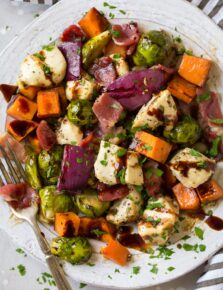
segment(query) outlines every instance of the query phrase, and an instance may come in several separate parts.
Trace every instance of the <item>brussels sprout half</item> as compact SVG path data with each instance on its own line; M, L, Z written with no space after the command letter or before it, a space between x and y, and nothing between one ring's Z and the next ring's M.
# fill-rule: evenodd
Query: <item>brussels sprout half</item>
M191 145L195 143L200 137L201 133L201 129L197 121L192 118L193 117L187 116L175 126L173 130L169 131L164 130L166 131L163 132L163 136L173 143L182 144L186 144Z
M82 264L88 261L91 256L92 252L92 250L91 246L89 242L86 238L82 237L67 238L65 237L57 237L52 240L51 249L52 254L53 254L70 263L74 265L75 264Z
M96 191L92 189L85 189L83 193L82 194L76 195L76 205L81 212L88 217L99 217L109 208L110 204L110 202L104 202L99 200Z
M61 167L61 163L63 155L63 147L59 145L55 145L50 151L42 150L39 155L38 158L38 163L40 175L42 176L45 185L53 185L57 184L57 181L60 173Z
M37 155L34 153L30 153L27 158L25 164L25 172L27 179L28 183L35 189L38 190L42 187L42 183L40 175L38 169Z

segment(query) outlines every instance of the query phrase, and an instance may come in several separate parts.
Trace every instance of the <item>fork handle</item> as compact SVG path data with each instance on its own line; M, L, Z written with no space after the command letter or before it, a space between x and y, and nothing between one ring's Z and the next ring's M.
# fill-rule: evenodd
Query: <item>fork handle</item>
M50 246L44 236L41 232L38 224L36 220L32 220L30 223L33 229L38 241L40 247L45 256L46 261L52 274L53 278L54 278L57 285L58 290L72 290L71 286L70 285L62 267L59 263L58 258L51 254Z

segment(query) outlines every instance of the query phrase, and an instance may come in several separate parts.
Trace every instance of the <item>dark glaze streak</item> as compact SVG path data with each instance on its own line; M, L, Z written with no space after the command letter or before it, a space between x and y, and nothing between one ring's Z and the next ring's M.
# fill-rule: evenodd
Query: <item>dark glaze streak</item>
M183 176L187 177L188 175L188 171L192 168L196 168L198 170L206 170L208 172L214 169L215 166L214 163L206 161L205 160L206 166L206 168L203 168L199 167L199 162L194 162L182 161L178 161L178 162L174 164L170 164L174 169L180 171L183 175Z
M32 123L25 121L23 121L19 120L21 121L14 120L10 125L14 132L19 136L23 137L29 129L34 127L35 126L34 123Z
M159 121L163 122L164 120L164 115L162 110L158 108L153 108L153 109L148 111L147 114L151 116L155 116Z
M139 234L133 233L132 234L133 228L130 226L123 226L119 228L117 236L117 239L123 246L136 249L139 250L148 248L145 242Z

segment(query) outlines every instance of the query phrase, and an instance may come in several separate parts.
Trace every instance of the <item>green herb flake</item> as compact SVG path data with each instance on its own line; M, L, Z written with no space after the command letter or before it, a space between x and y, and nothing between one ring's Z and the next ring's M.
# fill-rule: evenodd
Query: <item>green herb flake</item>
M109 279L113 279L112 278L109 274L108 277Z
M164 205L163 204L159 202L149 201L148 205L147 205L146 209L151 210L158 208L164 208Z
M48 288L44 288L44 290L51 290Z
M202 244L200 244L199 247L200 251L202 252L206 250L206 245Z
M72 146L77 145L77 142L75 141L71 141L71 145L74 145Z
M109 106L112 108L118 110L121 108L119 104L115 103Z
M132 270L132 273L136 275L139 274L140 270L140 267L138 266L134 266Z
M202 156L200 152L196 151L195 149L191 149L190 154L194 157L201 157Z
M194 249L194 245L193 245L186 243L184 244L183 245L183 249L186 251L193 251Z
M158 273L158 269L157 264L153 264L152 267L152 269L150 271L151 273L156 274Z
M197 227L195 227L194 232L195 230L195 235L201 240L203 240L204 236L204 232L201 228Z
M26 269L24 265L21 264L17 266L17 268L19 272L19 273L21 276L25 276L26 274Z
M80 290L81 289L87 286L87 285L88 284L84 283L81 282L79 286Z
M109 15L110 19L114 19L115 17L115 15L114 14L110 12Z
M111 33L113 37L117 38L121 36L121 35L120 31L115 30L111 30Z
M37 12L35 15L34 13L34 18L36 18L40 16L39 12L38 14Z
M154 170L154 174L159 177L161 177L163 174L164 173L161 169L157 168Z
M13 267L8 270L13 271L15 270L15 267Z
M100 162L103 166L107 166L108 162L109 161L103 160L100 161Z
M118 53L114 54L113 55L113 59L118 59L122 56Z
M207 164L205 161L201 161L197 162L197 167L203 169L207 168L208 165Z
M120 273L120 270L116 268L114 272L116 273Z
M108 3L109 2L104 2L103 5L104 7L108 7L110 9L116 9L117 7Z
M191 50L187 50L186 49L185 54L192 56L193 55L193 51Z
M92 231L91 229L91 233L97 236L100 236L104 234L107 234L107 232L101 231L97 229L93 229Z
M148 151L150 151L154 148L152 146L148 144L144 144L144 148Z
M108 142L104 142L104 148L109 148L111 144Z
M210 98L210 94L209 93L205 93L201 95L199 95L196 99L196 100L198 103L209 100Z
M207 214L208 216L212 216L213 214L213 210L208 210Z
M17 247L16 252L20 254L24 254L25 252L23 249L19 248L18 249Z
M223 119L210 119L211 123L218 124L223 124Z
M143 185L135 185L134 187L137 192L141 193L143 189Z
M53 50L55 46L53 45L44 45L43 44L42 49L48 51L52 51Z
M191 237L188 235L186 235L182 237L182 240L187 240Z
M82 158L78 158L77 156L76 161L79 165L80 164L83 163L83 159Z
M126 156L127 150L124 148L120 148L117 152L117 156L119 157L123 157L125 154Z
M38 58L42 61L46 60L45 59L45 57L40 53L34 53L33 55Z
M43 70L45 75L51 75L52 73L50 67L44 64L43 66Z
M90 262L88 262L87 265L91 267L95 266L95 264Z
M119 10L120 13L124 15L126 14L126 11L122 10Z
M171 267L171 266L166 269L170 272L176 269L174 268L176 267Z
M219 150L219 142L220 144L222 137L220 136L218 136L213 140L211 149L209 151L209 155L212 157L216 157L218 155L219 151L218 148Z

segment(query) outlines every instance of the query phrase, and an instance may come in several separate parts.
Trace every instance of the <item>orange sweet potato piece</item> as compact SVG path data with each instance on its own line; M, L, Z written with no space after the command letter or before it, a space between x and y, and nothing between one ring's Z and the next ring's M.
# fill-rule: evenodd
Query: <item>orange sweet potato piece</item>
M104 53L105 56L109 56L113 54L119 54L124 58L126 58L126 46L124 46L116 45L112 39L111 39L107 46L106 47Z
M6 128L7 126L7 131L18 141L19 141L23 140L26 136L36 128L38 124L32 121L22 120L14 120L8 123L7 122Z
M168 90L170 91L173 96L187 103L189 103L194 99L196 95L196 91L197 87L194 84L190 83L178 75L175 75L173 79L169 82L168 86Z
M109 24L108 20L95 8L94 7L90 9L78 23L87 36L87 37L91 38L95 36L96 36L104 31L108 28Z
M157 137L143 131L140 131L136 132L135 137L137 143L135 149L138 152L150 158L162 163L165 163L172 148L172 145L165 141Z
M26 98L21 95L18 95L18 96L11 106L8 108L7 113L10 116L20 120L32 120L37 110L37 106L36 103L33 102Z
M175 196L179 204L180 209L185 210L197 210L200 206L200 201L195 189L185 187L183 184L179 183L172 188L172 189Z
M13 96L16 92L18 88L17 86L5 84L0 84L0 90L2 93L7 103L8 102L11 100L12 94Z
M111 239L108 243L108 245L100 250L101 254L106 258L113 261L121 266L125 266L127 263L130 256L130 254L129 250L118 242L117 240Z
M58 117L60 116L61 112L60 104L59 93L55 90L49 90L47 91L39 91L37 95L37 106L38 108L37 115L39 118Z
M78 235L80 223L80 217L74 213L73 212L69 212L67 213L56 213L55 216L55 230L58 234L60 236L65 237L69 237Z
M184 54L178 71L179 75L188 81L198 86L202 87L205 83L208 77L209 72L212 63L211 60L206 59L198 57L185 54Z
M214 180L211 180L201 185L197 188L197 192L200 199L202 203L206 203L218 200L218 199L223 198L223 190L218 183Z
M65 90L64 87L60 86L62 87L57 87L51 90L56 90L54 91L58 92L60 100L60 105L62 113L66 113L67 105L68 107L68 102L66 96Z
M41 88L40 87L32 86L24 86L19 88L19 93L20 93L28 98L32 100L37 96L38 90L39 92Z

